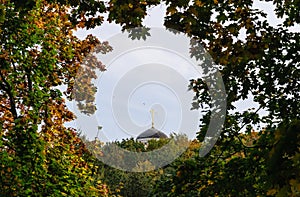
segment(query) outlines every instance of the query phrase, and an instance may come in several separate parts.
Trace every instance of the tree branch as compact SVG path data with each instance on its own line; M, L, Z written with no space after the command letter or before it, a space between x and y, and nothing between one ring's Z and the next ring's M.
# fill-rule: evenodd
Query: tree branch
M3 72L0 72L0 76L3 82L5 83L6 87L1 83L0 82L0 87L8 94L10 103L10 108L9 110L12 114L15 120L16 118L17 120L18 115L16 110L16 106L15 101L13 97L12 90L11 92L12 88L11 87L4 77L2 73Z

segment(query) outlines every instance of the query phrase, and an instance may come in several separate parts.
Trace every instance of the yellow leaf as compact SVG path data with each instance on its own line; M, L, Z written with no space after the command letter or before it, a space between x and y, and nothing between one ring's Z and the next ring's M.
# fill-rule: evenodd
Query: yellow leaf
M267 195L275 195L277 192L277 190L273 188L273 189L268 190Z
M238 7L235 12L238 13L240 13L242 9L241 7Z
M300 193L300 183L296 185L297 192L298 190Z
M128 5L129 8L133 8L133 6L130 2Z
M167 10L167 14L169 14L170 12L171 15L177 12L177 9L174 7L168 7Z
M269 49L269 45L266 43L264 47L267 49L268 47Z
M172 193L174 193L176 188L174 185L171 190Z
M199 0L196 0L195 2L195 6L196 5L200 7L201 7L205 4Z
M292 184L292 186L296 184L298 182L294 179L291 179L289 182L291 186Z

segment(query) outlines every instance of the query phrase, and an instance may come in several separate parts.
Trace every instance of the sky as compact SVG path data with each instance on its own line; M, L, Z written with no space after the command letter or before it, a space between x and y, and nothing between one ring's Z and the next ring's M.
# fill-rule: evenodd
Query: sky
M92 30L79 30L75 33L79 38L83 38L90 34L97 36L102 41L108 41L113 44L115 49L120 46L120 42L130 48L121 47L117 57L110 55L107 57L99 57L99 59L106 58L109 65L106 72L99 73L99 79L96 83L98 90L96 97L97 112L92 116L88 117L79 113L76 109L75 103L67 103L68 106L75 111L78 119L66 125L70 126L74 126L90 139L94 139L96 136L103 141L113 141L131 137L135 138L143 131L151 127L152 120L150 110L154 110L154 126L168 135L173 132L178 133L179 131L185 133L191 138L195 138L201 115L198 111L190 111L191 103L193 96L192 92L187 91L188 80L202 74L194 67L193 63L180 54L175 54L173 49L155 47L145 48L141 47L133 50L131 45L127 43L126 39L121 36L121 30L120 26L113 23L105 22L103 25ZM154 28L164 28L163 24L165 9L165 5L159 5L149 10L149 14L145 18L144 23L147 27ZM268 20L270 24L276 26L284 21L281 19L277 19L273 11L275 7L269 2L263 2L255 1L253 7L262 9L267 13ZM253 107L257 109L258 105L252 102L252 97L250 94L249 99L236 103L237 111L242 111ZM175 46L179 39L174 39L170 45ZM292 27L290 31L297 31L298 27ZM261 110L260 115L267 114ZM98 132L98 126L103 128ZM243 35L239 38L243 40ZM161 40L162 43L166 41Z
M98 126L102 126L103 128L100 134L106 134L106 139L103 135L97 136L103 141L118 140L131 137L135 138L142 132L151 127L152 120L150 110L154 109L154 127L168 134L173 133L179 133L182 131L191 138L195 138L201 115L198 110L191 111L191 104L194 93L188 90L189 80L194 78L201 77L201 70L194 65L189 58L189 39L169 32L168 33L163 29L156 29L156 31L151 32L151 36L144 41L133 42L127 35L117 35L107 39L114 49L112 53L97 56L107 67L107 72L99 73L99 77L96 83L98 90L96 97L97 112L93 117L89 117L76 113L78 117L76 124L91 140L91 135L96 134L95 130Z

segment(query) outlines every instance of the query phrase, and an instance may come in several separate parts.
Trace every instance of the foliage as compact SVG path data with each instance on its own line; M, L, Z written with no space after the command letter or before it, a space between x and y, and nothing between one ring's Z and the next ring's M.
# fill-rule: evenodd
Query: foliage
M193 157L189 158L180 158L169 166L170 172L165 174L154 183L155 187L150 196L299 196L299 132L299 122L293 122L290 126L282 126L277 129L274 136L266 143L266 135L271 135L265 131L261 133L253 132L250 134L242 134L239 136L247 146L245 149L236 147L240 141L236 138L231 140L229 144L230 148L218 145L216 145L210 154L206 157L202 158L197 155L200 145L189 148L194 151Z
M158 179L164 173L164 169L159 169L147 172L133 172L123 171L102 163L100 158L100 161L94 163L97 167L102 170L94 177L98 177L110 186L110 196L148 196L154 185L154 181ZM102 144L99 140L89 141L85 139L85 142L93 154L94 155L99 158L105 154L106 149L107 149L114 144L126 150L136 152L143 152L152 151L160 148L169 143L172 138L183 138L187 141L186 137L181 135L177 136L173 135L168 139L149 140L147 146L144 144L133 139L125 139L111 143ZM146 160L135 165L132 163L127 162L126 165L128 165L133 169L143 169L156 168L155 164L152 164L150 161ZM118 158L114 158L115 163L120 162L130 161L125 159L123 154L114 154ZM174 148L171 148L172 151L177 152L176 145L177 144L173 144Z
M0 120L1 124L0 131L0 153L1 157L0 164L0 196L84 196L107 195L107 190L101 181L95 182L93 178L93 170L92 161L79 137L73 129L64 127L64 123L74 119L74 115L67 108L61 92L57 87L63 85L69 86L65 93L70 98L79 66L83 61L84 57L93 50L105 51L109 49L107 43L102 44L92 35L81 41L72 34L76 28L69 19L68 7L42 1L29 1L22 5L16 2L4 1L1 8L3 12L0 35L1 42L0 57L1 66L0 77ZM94 69L104 67L91 57L85 61L98 63L86 68L85 72L95 72ZM31 3L30 10L26 3ZM89 89L93 89L92 85L88 87ZM83 108L89 110L88 106ZM82 98L79 102L87 98Z
M204 1L199 0L189 1L167 1L160 1L168 6L164 26L183 32L195 40L191 44L191 55L200 59L197 40L209 52L222 75L227 93L227 112L226 121L219 140L214 150L204 158L193 158L174 166L176 173L172 174L170 178L164 178L156 195L160 193L171 196L204 196L223 195L242 196L271 195L284 196L288 195L295 196L299 195L298 190L299 150L298 136L300 131L297 126L300 114L299 89L300 75L299 68L299 32L291 32L288 28L299 23L300 6L299 1L271 1L276 7L274 11L278 18L284 18L284 23L277 26L271 26L264 11L253 8L253 1L218 0ZM194 90L196 95L195 103L202 104L210 104L211 100L204 79L193 79L190 88ZM249 98L259 107L233 113L237 101L242 101ZM203 117L198 138L202 142L210 121L210 110ZM131 20L132 15L123 20L114 20L125 28L134 26L142 26L142 20ZM125 2L121 4L114 2L115 9L120 13L126 9ZM252 139L252 130L258 130L256 139L251 142L245 142L245 136ZM147 6L155 6L157 2L147 2ZM263 116L258 113L264 110L268 113ZM240 135L241 131L246 132L244 137ZM288 145L285 139L292 139ZM165 185L174 185L171 189ZM147 13L141 12L142 17ZM113 16L108 19L113 20ZM264 128L259 127L263 124Z
M95 161L95 164L100 170L98 174L94 176L98 177L110 186L110 196L147 196L152 187L153 179L153 173L146 173L126 172L112 167L104 164L100 161ZM129 151L138 152L143 152L148 150L143 143L137 141L132 138L130 139L124 139L121 141L115 141L117 142L103 144L98 140L91 141L85 140L85 142L95 157L96 156L98 158L102 156L104 151L108 148L114 144L120 147ZM154 140L150 142L152 149L159 148L164 145L166 141L162 139L159 143L153 141L157 140ZM144 165L150 166L152 165L149 161L145 161L139 166L135 166L129 163L126 165L131 165L132 168L142 167ZM118 158L113 158L116 160L124 160L124 159L122 154L113 154L118 156Z
M138 195L128 188L132 184L143 185L147 190L153 187L153 196L299 196L299 130L300 109L299 94L300 77L299 66L300 32L291 32L288 28L299 23L300 4L298 0L289 1L265 0L275 5L275 14L284 20L283 24L271 26L264 12L252 7L253 1L221 0L164 1L150 0L110 0L107 5L101 1L91 0L75 1L53 0L31 0L27 1L15 0L0 0L0 38L1 42L0 57L0 150L1 196L84 196L107 195L106 186L101 183L102 178L106 180L118 194L126 195ZM72 34L78 28L92 28L103 23L102 13L108 12L108 21L120 24L124 29L141 26L149 8L157 5L164 2L167 7L164 26L183 32L192 38L190 55L201 59L198 48L200 42L212 57L223 78L227 94L227 114L220 138L212 151L204 159L197 156L199 143L195 142L194 146L187 151L192 157L183 156L163 170L145 174L128 174L112 169L108 170L106 178L102 177L104 166L96 168L94 158L89 155L73 129L64 127L64 123L76 118L66 107L62 92L57 88L64 85L67 89L64 93L68 99L75 99L80 109L88 115L95 112L94 99L96 89L91 83L98 68L104 72L105 68L90 52L108 53L112 48L106 43L102 43L92 35L81 41ZM211 104L211 99L204 79L194 79L189 86L196 94L194 103L203 104ZM242 101L249 97L260 107L233 113L237 101ZM198 137L198 141L203 141L209 124L211 111L207 111L203 118ZM147 151L140 145L131 140L122 142L118 145L138 151ZM131 34L132 39L149 37L146 27L139 36ZM268 113L263 116L258 113L263 109ZM131 168L153 165L146 163ZM122 177L126 181L125 186L118 177ZM82 88L90 94L81 94ZM151 149L161 145L153 143ZM151 181L149 177L155 177L155 184ZM98 173L95 178L92 173ZM263 123L265 128L259 127Z

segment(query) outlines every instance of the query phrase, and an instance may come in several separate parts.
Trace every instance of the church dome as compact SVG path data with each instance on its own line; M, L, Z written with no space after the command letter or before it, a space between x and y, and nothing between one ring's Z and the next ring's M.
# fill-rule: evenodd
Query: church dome
M155 128L154 127L154 111L152 110L150 110L152 117L152 127L143 132L139 135L138 135L136 139L141 142L145 144L146 144L149 142L147 141L153 139L168 138L168 136L162 132L158 130Z
M162 132L158 130L153 127L149 129L148 129L140 134L141 135L138 135L137 139L140 140L138 139L153 138L168 138L167 135Z

